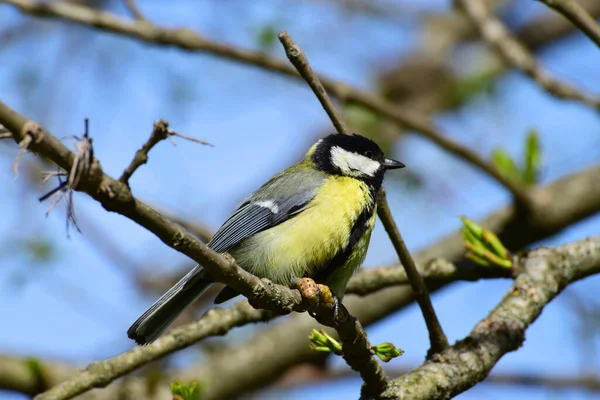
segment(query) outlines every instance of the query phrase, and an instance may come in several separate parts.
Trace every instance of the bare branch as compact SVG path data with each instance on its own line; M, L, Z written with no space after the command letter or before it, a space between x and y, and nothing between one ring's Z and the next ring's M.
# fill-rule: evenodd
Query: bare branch
M190 51L206 52L218 56L298 78L298 73L285 62L268 56L263 53L243 49L209 40L188 29L173 29L161 28L145 22L124 20L110 13L97 10L81 5L63 1L44 3L31 0L0 0L19 8L22 12L41 17L59 18L159 45L174 46ZM324 88L332 95L345 102L359 104L385 118L428 139L450 153L473 165L509 190L520 205L530 205L530 200L527 189L521 185L507 178L486 160L468 148L450 139L433 124L430 119L414 110L407 112L377 97L354 88L342 82L319 76Z
M568 284L600 272L600 235L592 238L551 249L541 248L528 253L518 264L521 272L498 306L484 319L477 324L468 337L458 342L420 367L394 380L387 391L381 395L387 399L419 399L438 400L451 398L467 390L484 379L499 359L507 353L519 349L525 338L525 331L539 316L545 306L561 292Z
M499 19L493 17L489 10L477 0L454 0L476 26L484 40L490 44L498 53L505 62L513 67L521 70L551 95L564 99L574 100L585 104L600 110L600 97L584 92L554 78L542 67L528 50L511 35L508 30Z
M128 184L129 179L137 169L148 161L148 154L151 149L162 140L169 138L172 136L178 136L194 142L206 145L211 145L211 144L202 140L180 134L168 128L169 125L167 121L163 120L159 120L154 123L153 130L149 139L136 153L130 164L124 171L119 179L123 183Z
M424 317L429 334L430 344L430 348L428 352L428 359L434 354L439 353L448 347L448 343L447 338L440 324L430 299L429 293L424 281L420 274L412 257L391 214L386 198L385 188L381 188L378 198L378 214L392 242L408 278L418 304Z
M127 9L136 20L143 21L147 21L143 14L141 12L135 0L124 0L124 4Z
M448 346L448 342L435 313L428 294L427 289L407 249L391 215L385 195L385 191L382 187L378 196L378 212L394 245L405 268L412 287L417 295L418 302L426 322L430 334L431 348L432 353L439 352ZM284 48L289 59L310 86L340 134L346 134L350 133L319 80L312 70L308 61L302 50L285 31L281 31L278 36Z
M349 314L343 303L340 307L340 317L338 323L332 324L342 339L343 347L343 356L347 363L355 370L359 372L365 383L365 391L371 396L376 396L386 388L389 380L378 362L374 359L367 336L358 320ZM306 57L301 49L285 31L281 31L278 36L290 61L309 85L322 105L339 134L351 134L336 109L319 79L314 73Z
M600 47L600 27L584 8L579 5L575 0L538 0L563 15L589 37L596 45Z
M288 34L284 29L277 35L284 48L288 58L302 77L309 85L322 105L337 131L339 134L350 134L350 132L340 116L322 84L319 79L313 71L306 57L301 49Z
M204 140L196 138L186 135L180 133L169 129L168 132L168 136L172 141L172 137L175 136L179 137L186 140L194 142L200 144L209 146L214 147L213 144L210 143ZM175 145L177 144L173 141L171 142Z
M69 399L94 388L106 387L109 383L150 362L188 346L208 336L221 335L226 333L233 328L255 322L259 322L270 318L272 312L254 309L246 300L235 303L229 310L215 309L209 311L196 322L178 328L149 345L142 347L138 346L124 353L110 359L91 364L81 373L61 383L50 390L34 397L38 400L49 399Z

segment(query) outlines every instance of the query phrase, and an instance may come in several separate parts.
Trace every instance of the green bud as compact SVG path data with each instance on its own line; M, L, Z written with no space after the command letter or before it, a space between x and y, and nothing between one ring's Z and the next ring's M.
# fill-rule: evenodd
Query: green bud
M184 383L176 379L170 386L171 392L173 396L173 400L200 400L201 392L202 388L199 382L195 380L189 383Z
M464 216L460 216L461 221L462 221L465 228L467 230L471 233L474 238L479 239L481 238L482 232L482 228L477 224L475 222Z
M486 249L481 242L476 242L475 244L468 242L467 241L464 245L468 252L470 252L481 257L483 257L486 251Z
M482 232L482 236L486 243L491 247L492 251L501 258L506 259L508 255L508 252L496 235L488 229L483 228Z
M539 173L541 165L541 148L539 140L539 135L535 129L530 129L527 136L526 145L525 164L523 174L523 179L526 183L531 185L536 183L539 178Z
M383 343L375 346L370 346L375 355L379 358L384 362L388 362L392 359L402 355L404 351L395 347L392 343L388 342Z
M314 328L308 338L312 342L311 349L317 351L330 352L338 355L342 355L342 345L336 340L328 334L323 330L318 331Z
M512 267L512 262L509 260L498 257L498 256L490 251L486 251L482 256L484 258L490 261L491 263L501 267L510 268Z
M461 233L466 244L467 243L473 243L473 244L478 242L478 240L471 231L463 227L460 230Z
M465 257L482 266L489 266L496 265L505 268L512 268L512 262L509 253L497 236L491 231L478 225L462 215L461 219L464 225L461 231L465 240L464 246L467 251Z
M496 148L492 153L492 162L501 174L510 179L517 181L521 181L521 174L512 158L510 156L506 151L500 148Z
M469 252L465 254L465 258L469 259L476 263L477 264L487 267L491 266L492 264L487 260L482 257L477 255Z
M326 346L327 344L327 340L326 336L322 334L322 333L315 329L313 329L309 336L309 340L314 344L317 346Z
M314 351L317 351L321 352L330 353L332 352L330 348L329 347L321 346L316 346L313 344L311 344L309 348Z

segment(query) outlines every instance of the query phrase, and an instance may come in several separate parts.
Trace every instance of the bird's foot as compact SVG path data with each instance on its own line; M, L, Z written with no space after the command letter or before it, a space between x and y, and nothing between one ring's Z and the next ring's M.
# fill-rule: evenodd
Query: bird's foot
M319 310L324 308L333 313L333 321L336 321L338 317L339 307L339 302L336 296L331 291L328 286L321 284L317 284L312 278L301 278L295 283L298 289L304 302L308 307L309 314L320 322L321 322L319 317L320 313Z

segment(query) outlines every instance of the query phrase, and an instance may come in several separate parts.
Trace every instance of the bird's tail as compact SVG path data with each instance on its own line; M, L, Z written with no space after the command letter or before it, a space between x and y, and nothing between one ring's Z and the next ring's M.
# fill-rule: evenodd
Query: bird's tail
M145 312L139 317L127 331L128 337L132 339L137 343L143 345L150 343L158 338L164 331L184 310L188 306L199 298L213 282L208 277L205 273L202 266L198 265L162 296Z

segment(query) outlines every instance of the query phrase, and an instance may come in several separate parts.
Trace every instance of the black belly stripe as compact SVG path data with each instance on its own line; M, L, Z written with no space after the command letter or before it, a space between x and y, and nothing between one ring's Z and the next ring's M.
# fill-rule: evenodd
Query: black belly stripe
M351 230L349 241L346 247L338 252L328 264L328 265L318 271L316 275L312 277L317 283L325 283L331 274L345 263L351 255L355 245L361 238L367 229L367 224L374 212L374 200L370 207L366 207L357 218Z

